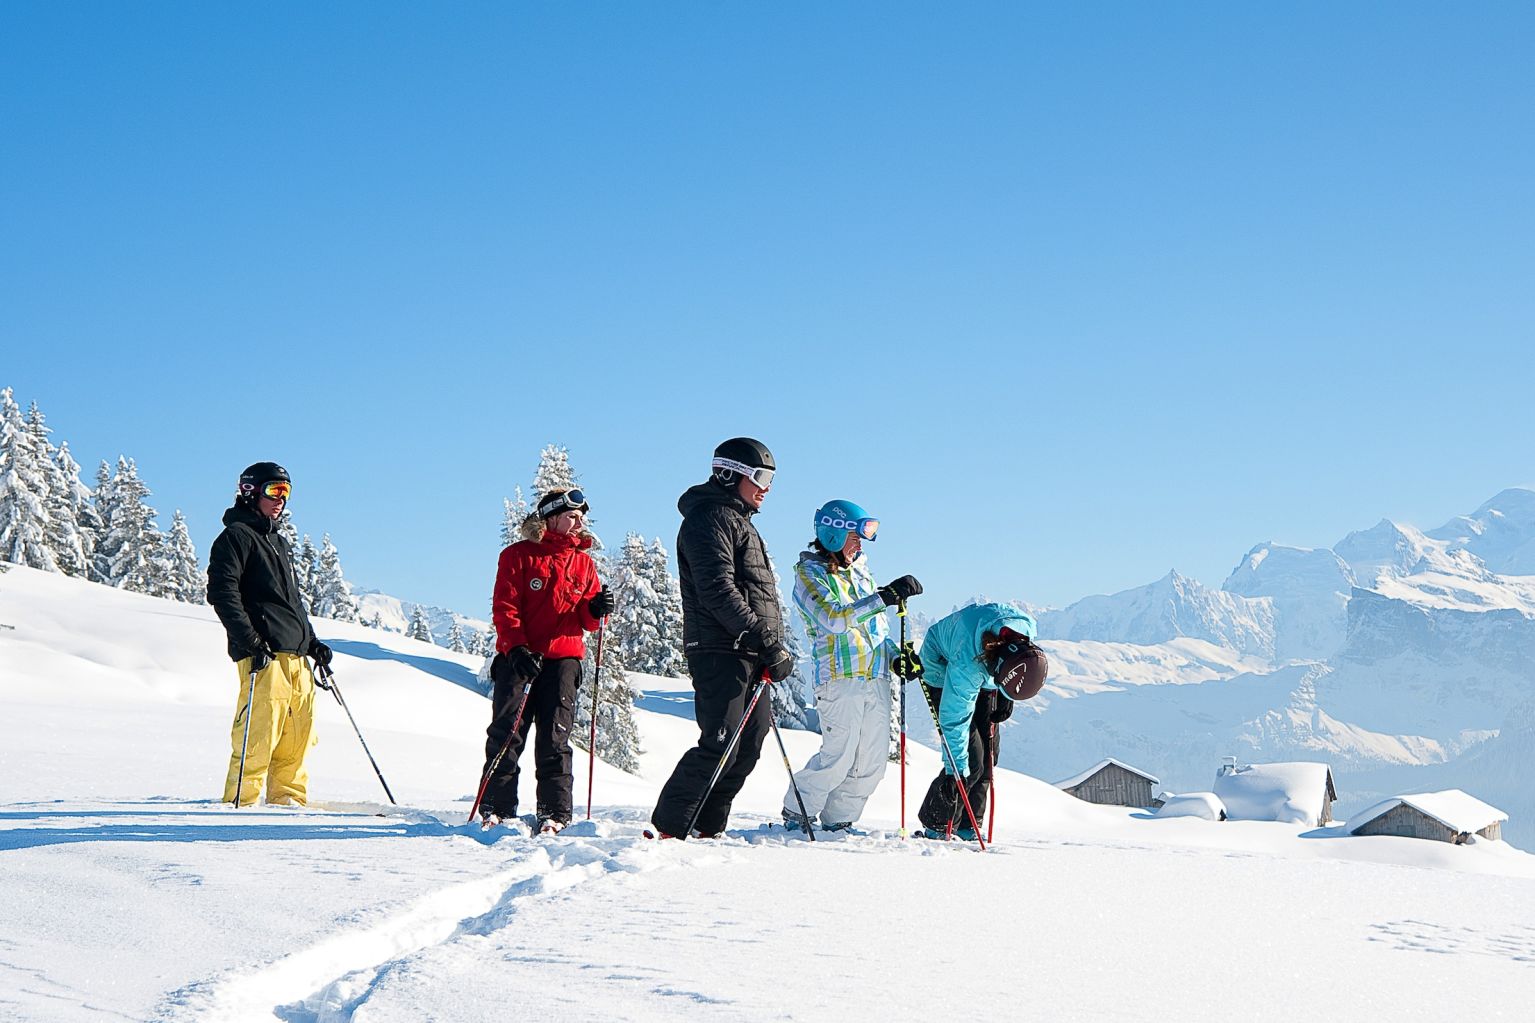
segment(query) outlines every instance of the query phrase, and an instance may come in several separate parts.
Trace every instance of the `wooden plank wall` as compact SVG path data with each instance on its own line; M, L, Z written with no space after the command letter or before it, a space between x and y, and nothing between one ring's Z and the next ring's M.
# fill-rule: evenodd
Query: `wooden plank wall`
M1088 779L1067 791L1081 800L1106 805L1118 805L1134 807L1150 807L1152 800L1152 783L1147 779L1128 771L1113 764L1109 764Z

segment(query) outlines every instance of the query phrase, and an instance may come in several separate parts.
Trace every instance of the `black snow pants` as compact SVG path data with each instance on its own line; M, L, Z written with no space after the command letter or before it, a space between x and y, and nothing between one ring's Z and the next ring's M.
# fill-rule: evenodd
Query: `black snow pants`
M505 818L517 815L519 760L531 728L538 725L534 745L537 816L570 823L573 803L572 750L570 736L582 665L580 658L546 659L533 680L517 733L488 784L481 804L484 810ZM525 687L516 677L496 681L493 692L493 719L487 731L486 769L508 737Z
M697 745L684 753L661 792L651 820L660 832L680 837L699 804L746 709L761 669L758 659L720 653L697 653L687 656L695 694L695 717L701 733ZM742 734L712 792L698 813L696 831L703 836L721 832L727 825L731 804L758 761L762 745L771 728L771 696L764 691L751 716L742 726Z
M983 826L991 785L990 765L996 754L994 743L1000 739L991 723L991 716L999 700L1006 699L993 690L983 689L978 695L968 734L968 770L965 781L971 807L978 822ZM970 821L955 787L946 783L947 770L942 770L931 784L918 812L918 819L926 827L936 831L945 831L952 825L953 829L970 828ZM936 715L944 691L940 688L927 687L926 691L928 702ZM947 765L947 757L940 746L940 759Z

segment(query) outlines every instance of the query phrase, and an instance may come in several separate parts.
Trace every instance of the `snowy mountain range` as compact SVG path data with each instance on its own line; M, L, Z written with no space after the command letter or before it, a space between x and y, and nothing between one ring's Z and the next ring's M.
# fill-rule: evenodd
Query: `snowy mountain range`
M362 589L353 593L359 605L360 621L372 623L375 616L382 627L391 631L405 633L409 626L413 609L418 606L422 608L434 640L439 645L446 645L454 623L458 623L465 636L477 636L486 632L490 627L489 619L477 619L448 608L432 605L421 605L375 590Z
M1242 558L1218 593L1173 572L1156 583L1039 614L1043 642L1052 659L1052 677L1045 694L1006 727L1017 739L1002 754L1003 763L1045 776L1113 755L1154 772L1173 790L1201 783L1213 761L1230 754L1249 761L1311 759L1329 761L1338 778L1341 813L1397 793L1445 783L1497 801L1514 816L1504 831L1511 841L1535 845L1535 796L1507 781L1522 757L1535 751L1535 728L1507 726L1535 719L1535 575L1535 526L1535 490L1511 489L1428 533L1387 520L1348 535L1329 549L1259 543Z

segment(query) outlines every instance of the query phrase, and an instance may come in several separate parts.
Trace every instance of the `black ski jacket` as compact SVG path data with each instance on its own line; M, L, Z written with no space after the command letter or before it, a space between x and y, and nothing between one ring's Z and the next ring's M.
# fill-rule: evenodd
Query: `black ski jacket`
M782 640L783 621L776 583L763 542L750 517L755 513L732 489L711 481L689 488L677 502L684 519L678 535L677 552L684 619L685 652L726 652L754 654Z
M307 654L315 636L302 602L289 547L273 521L238 503L223 514L224 529L215 540L210 551L207 597L226 629L229 656L236 661L257 653L263 646L275 652Z

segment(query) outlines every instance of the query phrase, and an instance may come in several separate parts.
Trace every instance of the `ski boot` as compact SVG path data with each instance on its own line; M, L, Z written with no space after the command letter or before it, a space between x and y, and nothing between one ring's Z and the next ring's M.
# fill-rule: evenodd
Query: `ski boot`
M789 810L783 809L782 814L785 830L792 832L810 830L810 821L802 815Z

